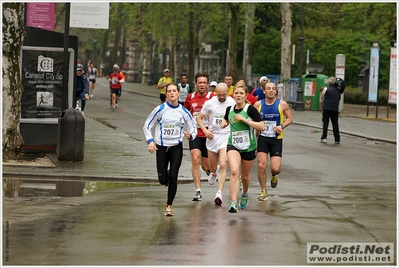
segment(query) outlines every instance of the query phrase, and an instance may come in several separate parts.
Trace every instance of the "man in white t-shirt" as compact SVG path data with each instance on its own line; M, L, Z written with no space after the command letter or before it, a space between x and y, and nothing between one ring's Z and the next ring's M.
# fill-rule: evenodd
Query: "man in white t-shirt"
M187 85L188 80L188 76L185 74L181 74L180 77L181 83L178 84L178 86L180 93L178 101L180 104L184 106L184 103L187 97L192 91L189 85L188 83Z
M223 82L216 85L216 96L205 102L197 118L197 123L207 137L206 144L211 172L207 181L212 185L215 183L218 175L217 172L218 159L219 161L219 170L218 191L214 200L216 205L222 205L222 193L226 179L227 157L226 149L227 147L227 143L230 133L229 127L221 128L220 125L226 112L226 108L235 104L234 99L228 95L229 86ZM209 124L207 129L202 120L207 116Z

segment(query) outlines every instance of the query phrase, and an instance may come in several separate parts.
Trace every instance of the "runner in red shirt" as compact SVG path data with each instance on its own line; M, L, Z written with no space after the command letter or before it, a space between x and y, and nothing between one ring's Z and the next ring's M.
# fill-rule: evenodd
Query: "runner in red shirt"
M192 201L202 201L201 180L201 173L199 166L201 162L202 169L207 173L208 177L210 173L207 149L206 144L206 137L204 133L201 128L197 124L197 136L193 141L189 140L189 145L192 161L192 174L196 190ZM188 95L184 104L185 108L191 113L195 121L203 106L204 102L212 98L214 95L213 93L208 91L209 78L208 74L198 73L195 76L195 82L197 89L197 91ZM207 117L203 119L203 121L206 128L208 125Z
M112 102L112 110L115 111L116 109L116 96L118 96L121 94L120 93L122 82L123 84L125 80L124 75L123 75L119 72L119 68L118 66L114 66L113 68L113 72L109 74L109 78L111 90Z

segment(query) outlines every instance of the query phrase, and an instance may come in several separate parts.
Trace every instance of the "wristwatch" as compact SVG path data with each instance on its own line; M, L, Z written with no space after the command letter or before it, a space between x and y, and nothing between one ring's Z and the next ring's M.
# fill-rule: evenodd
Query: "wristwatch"
M282 123L281 126L283 130L285 127Z

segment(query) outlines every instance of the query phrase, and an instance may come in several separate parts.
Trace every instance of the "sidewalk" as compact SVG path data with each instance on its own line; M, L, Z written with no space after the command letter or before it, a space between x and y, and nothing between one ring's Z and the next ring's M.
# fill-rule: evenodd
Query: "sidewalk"
M84 161L78 162L59 161L55 154L47 154L56 167L19 166L3 163L3 178L9 178L31 180L96 181L145 182L153 181L157 183L155 161L155 154L143 153L147 151L147 144L143 141L138 141L119 131L106 126L86 116L85 121L85 128ZM344 109L339 119L340 133L346 134L382 142L391 143L396 146L397 131L396 116L396 107L391 108L387 119L386 107L378 107L379 119L375 119L375 107L369 107L369 117L365 116L367 112L366 106L348 105L344 104ZM292 109L294 124L304 125L318 131L322 130L321 111L296 111ZM156 87L137 83L124 83L123 91L130 91L136 94L141 94L158 98L159 92ZM191 169L181 169L179 176L179 182L192 182ZM191 165L190 153L184 149L183 165ZM106 83L105 78L99 78L99 83ZM116 150L114 148L123 148L123 152ZM118 138L114 139L117 134Z

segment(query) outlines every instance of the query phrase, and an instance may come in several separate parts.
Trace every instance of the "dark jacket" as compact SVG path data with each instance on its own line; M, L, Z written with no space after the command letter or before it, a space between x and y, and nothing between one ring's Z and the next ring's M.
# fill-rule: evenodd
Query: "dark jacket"
M76 83L76 90L77 92L84 91L85 93L89 94L89 84L88 80L85 75L82 74L81 76L77 76Z
M339 91L335 85L329 85L326 90L323 102L323 110L339 112L339 105L342 93Z

